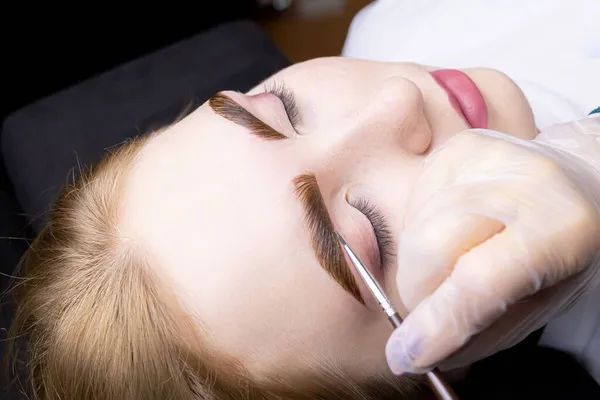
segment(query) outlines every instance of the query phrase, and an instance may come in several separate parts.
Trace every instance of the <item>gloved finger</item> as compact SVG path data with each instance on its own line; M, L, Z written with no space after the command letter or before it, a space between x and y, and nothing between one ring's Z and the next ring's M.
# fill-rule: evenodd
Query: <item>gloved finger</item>
M505 312L508 306L518 300L539 290L542 285L542 278L531 266L535 264L517 226L508 228L461 256L449 277L428 297L423 300L406 318L400 328L394 331L386 345L386 354L390 368L396 374L406 372L424 372L459 349L475 334L487 327Z
M596 209L590 207L589 197L570 183L568 170L559 168L560 153L534 143L505 137L496 132L465 132L446 142L446 146L429 156L423 175L415 189L405 232L400 238L400 247L405 239L408 255L405 261L400 260L398 275L409 269L417 275L412 284L403 285L406 280L398 278L398 284L407 304L413 311L390 339L386 350L392 371L423 372L450 355L450 361L471 337L511 315L516 315L530 307L523 307L522 300L529 295L572 276L590 263L589 258L597 248L598 228ZM488 342L480 345L486 354L508 341L513 344L531 329L526 322L520 321L518 330L500 332L496 337L487 329L482 335L487 336ZM553 304L529 308L538 326L575 298L577 287L567 289L568 293L551 300ZM501 221L508 227L480 245L469 237L478 225L477 218L469 215L485 215L489 221ZM423 264L434 277L419 276ZM455 238L452 229L438 229L443 226L454 227L460 234ZM419 244L419 235L425 244L421 249L409 249ZM506 313L507 309L518 300L514 313ZM466 243L476 245L472 250L459 247ZM471 219L464 227L459 222ZM551 292L560 294L555 286ZM424 287L415 289L421 281ZM451 261L458 256L457 264ZM436 246L436 239L443 242Z
M506 349L523 340L531 333L541 328L547 323L548 317L568 305L561 300L562 288L554 287L538 292L532 296L527 297L507 307L507 311L484 330L474 335L463 347L436 365L440 370L445 371L466 366ZM561 282L560 286L568 286L568 282Z
M408 310L412 309L425 297L431 294L450 273L459 256L487 239L504 228L504 224L497 218L488 217L482 210L487 211L490 201L481 202L489 191L493 197L496 185L486 182L482 185L477 172L471 178L470 171L479 171L482 161L473 143L495 140L470 131L466 131L448 140L444 147L431 154L426 161L425 168L410 198L404 229L399 238L396 280L400 298ZM503 155L503 149L488 152L485 162ZM467 176L461 182L457 182L456 176ZM494 216L503 215L501 211L489 213ZM512 207L499 206L504 210Z
M555 168L542 157L535 157L510 143L502 142L492 136L483 136L473 132L464 132L460 137L449 142L445 148L437 152L428 163L411 198L406 227L399 238L397 284L401 299L408 310L412 309L426 296L432 293L450 273L458 257L501 230L505 223L520 223L526 236L536 244L547 243L548 247L537 252L537 257L549 257L552 251L565 255L576 253L577 248L590 241L581 240L577 235L559 239L565 226L577 226L576 231L583 234L592 228L581 198L565 185L559 185L560 190L547 185L546 181L561 182L564 178ZM474 143L485 145L488 150L485 157L473 153ZM549 273L546 263L538 262L536 267ZM554 269L555 273L564 278L568 270ZM467 161L462 161L464 153L468 156ZM561 214L557 209L570 210ZM508 154L512 162L505 161Z
M454 211L433 214L427 221L418 221L403 232L399 242L396 279L399 295L406 309L412 310L426 297L433 293L451 273L458 259L470 249L482 243L504 228L504 224L494 219L479 214L464 214Z

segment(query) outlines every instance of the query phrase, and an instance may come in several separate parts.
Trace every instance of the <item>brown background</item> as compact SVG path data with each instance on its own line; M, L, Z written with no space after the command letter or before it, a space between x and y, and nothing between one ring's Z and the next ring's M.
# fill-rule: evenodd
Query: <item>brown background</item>
M278 14L265 15L259 18L258 23L292 63L298 62L317 57L340 55L348 29L352 19L363 7L372 2L371 0L346 0L342 10L322 15L310 16L300 14L298 5L294 4L288 9Z

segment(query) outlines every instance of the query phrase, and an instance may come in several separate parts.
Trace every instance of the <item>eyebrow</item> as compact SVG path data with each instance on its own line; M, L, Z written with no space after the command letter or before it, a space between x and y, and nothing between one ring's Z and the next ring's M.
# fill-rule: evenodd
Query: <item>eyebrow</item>
M221 93L217 93L209 99L209 105L216 114L230 121L247 129L255 135L267 140L281 140L288 138L271 127L248 111L246 109L229 97Z
M303 174L294 178L295 194L303 205L304 209L305 219L311 238L311 244L317 258L322 268L333 278L348 292L361 303L365 304L358 287L356 280L347 263L336 235L334 227L326 207L315 176L312 174Z

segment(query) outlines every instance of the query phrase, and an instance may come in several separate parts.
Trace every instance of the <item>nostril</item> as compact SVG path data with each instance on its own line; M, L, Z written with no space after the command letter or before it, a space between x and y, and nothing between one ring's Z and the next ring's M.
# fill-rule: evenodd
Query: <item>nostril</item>
M429 129L415 129L405 133L402 136L403 148L408 152L415 155L421 155L426 153L431 145L432 139Z
M418 155L425 154L429 149L433 139L431 130L425 115L425 103L422 91L413 81L404 78L396 77L392 77L382 81L382 86L378 94L379 95L380 117L392 124L390 131L393 133L395 142L399 142L403 150L411 154Z

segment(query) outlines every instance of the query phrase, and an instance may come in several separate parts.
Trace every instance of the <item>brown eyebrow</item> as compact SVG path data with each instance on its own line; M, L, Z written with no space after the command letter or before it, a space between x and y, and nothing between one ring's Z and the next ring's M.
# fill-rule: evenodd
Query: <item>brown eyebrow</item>
M248 129L252 133L265 139L270 140L280 140L287 139L287 137L266 124L229 97L221 93L217 93L209 99L209 105L215 113L228 120Z
M326 207L315 176L311 174L303 174L294 178L295 192L298 198L304 206L305 218L311 238L311 244L314 251L320 264L326 272L338 282L341 286L361 303L365 304L360 293L355 277L351 272L347 263L336 235L334 227Z

